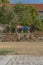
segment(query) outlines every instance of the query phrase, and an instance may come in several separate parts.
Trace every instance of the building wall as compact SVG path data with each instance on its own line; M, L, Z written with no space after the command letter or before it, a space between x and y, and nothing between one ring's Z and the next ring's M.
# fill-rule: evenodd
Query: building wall
M42 20L43 18L43 11L39 11L39 16Z

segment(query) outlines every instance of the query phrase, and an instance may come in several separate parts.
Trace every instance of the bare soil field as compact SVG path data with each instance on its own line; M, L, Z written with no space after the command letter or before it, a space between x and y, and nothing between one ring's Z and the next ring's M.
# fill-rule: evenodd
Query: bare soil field
M43 56L43 42L0 42L0 50L8 49L7 50L9 49L11 52L11 50L14 51L9 53L9 54L14 55L28 55L39 56Z

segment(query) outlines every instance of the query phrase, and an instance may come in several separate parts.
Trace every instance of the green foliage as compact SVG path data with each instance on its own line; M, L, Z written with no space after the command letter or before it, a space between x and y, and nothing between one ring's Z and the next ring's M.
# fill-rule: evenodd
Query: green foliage
M3 24L7 22L7 12L5 8L7 8L3 5L1 8L0 13L0 23Z
M0 9L0 24L8 24L8 26L13 26L12 23L14 24L15 15L13 11L13 8L11 6L10 8L4 4ZM11 32L11 27L9 27L10 29Z
M30 6L25 6L24 4L18 3L19 4L15 4L17 5L13 7L6 6L6 4L5 4L1 7L0 8L0 24L8 24L8 25L11 33L12 27L14 27L18 24L25 26L27 26L31 25L29 26L34 25L35 26L37 30L43 30L42 27L42 23L40 19L39 18L38 12L37 11L34 7ZM1 0L0 2L3 1L3 3L8 3L10 1L8 0Z
M32 23L36 28L37 30L41 30L42 32L42 23L40 19L39 20L39 16L38 13L36 9L32 7L30 7L31 9L30 8L30 12L32 19Z
M9 3L11 1L9 0L0 0L0 3Z
M32 21L31 14L30 16L29 7L28 9L25 5L25 10L23 10L23 15L20 20L22 23L22 25L31 25Z
M24 4L19 3L15 5L17 6L14 7L14 11L17 16L18 20L18 24L25 25L26 24L27 25L26 21L27 23L30 18L29 11L30 10L27 10L26 6L22 5Z
M4 55L14 52L13 50L7 49L0 49L0 55Z
M38 12L37 11L34 7L30 6L26 6L20 3L16 4L16 6L14 7L14 11L15 13L18 17L18 23L21 25L25 25L23 26L28 25L29 26L30 25L34 25L38 30L42 30L42 24L39 18Z
M42 25L43 23L43 15L42 13L41 19Z
M3 2L0 0L0 4L1 3Z

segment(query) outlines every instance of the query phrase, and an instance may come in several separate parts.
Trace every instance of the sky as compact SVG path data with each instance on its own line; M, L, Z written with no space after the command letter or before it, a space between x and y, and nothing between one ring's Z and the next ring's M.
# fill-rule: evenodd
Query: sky
M14 4L19 2L27 4L31 4L32 2L32 4L36 3L43 4L43 0L10 0L10 2Z

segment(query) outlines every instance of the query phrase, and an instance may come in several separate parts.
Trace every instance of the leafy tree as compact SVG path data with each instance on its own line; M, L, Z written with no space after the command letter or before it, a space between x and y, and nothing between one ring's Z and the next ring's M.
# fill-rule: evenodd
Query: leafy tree
M5 5L3 5L0 10L0 23L2 24L6 24L7 22L7 15L8 13L7 8L9 8Z
M1 7L0 8L0 24L8 24L10 31L11 33L12 28L16 26L18 24L25 26L34 25L37 29L38 30L42 30L42 23L40 19L39 18L38 12L37 11L34 7L30 6L25 6L24 4L18 3L19 4L15 4L17 5L13 7L6 6L6 4L5 4ZM9 0L1 0L0 2L5 3L9 3Z
M8 24L8 25L11 32L11 29L14 23L15 15L13 11L13 8L11 6L9 9L8 5L7 7L5 3L0 9L0 24Z
M9 0L1 0L0 2L5 3L9 3L11 1Z
M43 16L42 14L41 18L42 26L43 24Z
M0 4L1 3L3 2L0 0Z
M15 20L14 16L15 18L15 15L13 11L10 11L8 15L8 23L10 30L11 33L12 28L15 24L14 18Z
M23 15L20 20L22 23L21 24L25 26L26 25L31 25L32 21L31 15L30 14L29 9L26 5L25 8L22 13L23 13Z
M0 3L4 4L0 7L0 23L2 24L6 23L5 24L7 23L7 19L8 15L7 17L9 9L8 8L10 7L6 6L5 2L6 3L9 3L11 1L7 0L0 0Z
M3 6L0 10L0 23L4 23L6 13L5 15L4 11L5 12L3 9ZM4 15L4 16L3 17L3 15Z
M37 29L42 30L42 24L39 18L38 12L37 11L34 7L30 6L26 6L20 3L16 4L16 6L14 8L15 13L18 17L18 23L25 26L26 25L34 25Z
M42 24L40 18L39 20L39 15L36 9L30 6L30 12L32 20L32 24L39 30L42 30Z
M25 6L23 4L19 3L18 2L14 8L14 11L17 16L18 20L18 22L20 22L20 18L21 19L23 15L23 11L25 10Z

